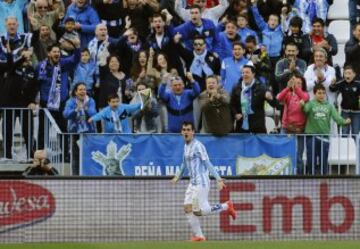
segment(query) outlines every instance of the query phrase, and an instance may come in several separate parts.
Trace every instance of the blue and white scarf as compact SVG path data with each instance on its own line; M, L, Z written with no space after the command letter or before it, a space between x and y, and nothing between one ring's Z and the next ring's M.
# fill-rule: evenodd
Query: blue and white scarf
M249 115L254 113L251 107L252 99L252 87L255 81L254 81L249 85L245 85L243 82L243 85L241 93L241 101L240 103L243 117L242 128L242 129L247 130L249 130L249 122L248 117Z
M77 98L76 99L77 102L81 102L81 107L77 113L77 118L76 116L77 121L77 125L76 130L77 128L77 133L82 133L89 132L89 125L93 125L94 124L89 124L87 121L88 116L85 110L88 109L88 106L90 98L87 96L86 95L84 100L82 100L82 101Z
M91 40L88 46L88 47L90 54L90 58L96 63L95 76L95 82L98 83L99 81L99 76L100 74L99 69L99 65L103 55L108 52L107 47L108 42L104 42L109 38L107 38L98 46L99 39L95 38Z
M52 75L51 87L49 92L47 104L47 107L49 110L58 111L60 107L61 97L61 66L59 62L58 64L54 66L53 70ZM46 75L46 67L48 63L48 58L41 63L40 68L40 74L45 75Z
M207 54L207 50L206 50L202 53L204 54L199 55L194 52L194 58L190 68L191 73L200 77L202 77L202 75L204 72L206 76L209 76L214 74L213 70L212 70L206 62L205 59Z
M24 49L27 49L32 47L31 44L32 34L30 33L26 33L20 34L16 33L15 35L15 39L18 39L22 41L21 45L17 48L11 51L13 57L13 61L16 62L22 58L21 54ZM11 39L8 33L5 34L5 35L1 37L1 41L0 43L1 49L3 52L8 51L3 43L8 41Z
M311 24L312 22L317 16L317 5L316 0L308 0L308 6L305 13L309 16L310 20Z

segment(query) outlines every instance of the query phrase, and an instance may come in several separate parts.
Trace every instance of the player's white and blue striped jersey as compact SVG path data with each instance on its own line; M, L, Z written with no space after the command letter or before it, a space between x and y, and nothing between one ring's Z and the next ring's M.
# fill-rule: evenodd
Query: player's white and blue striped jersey
M220 178L218 174L210 162L205 146L199 141L194 138L189 144L185 144L184 148L184 152L183 163L177 175L180 177L183 173L185 167L189 170L190 182L192 185L201 185L205 187L210 185L209 172L217 179L219 180Z

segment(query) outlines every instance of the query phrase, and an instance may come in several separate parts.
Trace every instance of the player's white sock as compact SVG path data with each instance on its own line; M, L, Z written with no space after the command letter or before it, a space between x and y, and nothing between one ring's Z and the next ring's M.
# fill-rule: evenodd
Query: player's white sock
M192 232L194 236L199 236L204 237L204 236L201 229L200 222L199 218L191 213L187 213L186 216L190 225Z
M219 212L224 211L228 209L228 205L225 203L221 204L217 204L211 207L210 206L206 207L201 210L202 215L206 216L207 215L211 215L221 213Z

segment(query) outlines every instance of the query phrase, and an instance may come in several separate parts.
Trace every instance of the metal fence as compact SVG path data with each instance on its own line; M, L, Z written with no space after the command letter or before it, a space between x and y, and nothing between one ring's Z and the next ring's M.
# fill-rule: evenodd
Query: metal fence
M0 147L0 169L6 166L13 168L17 165L27 166L31 163L33 152L38 149L46 148L50 153L51 164L63 175L76 175L79 171L79 153L81 145L80 140L81 134L77 134L63 133L58 126L50 113L47 109L40 109L33 111L29 109L19 108L1 108L0 113L2 127L0 137L2 144ZM359 162L359 135L340 135L296 135L296 144L297 148L296 169L292 174L296 175L360 175ZM100 134L93 134L94 137ZM277 136L272 133L270 136Z

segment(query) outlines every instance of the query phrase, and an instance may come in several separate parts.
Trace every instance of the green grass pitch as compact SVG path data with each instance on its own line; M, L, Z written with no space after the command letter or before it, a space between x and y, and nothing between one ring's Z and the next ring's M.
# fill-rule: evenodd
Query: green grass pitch
M217 241L215 242L199 242L195 243L189 242L134 242L112 243L62 243L18 244L0 244L0 249L360 249L360 241L310 241L272 242L267 242L263 241L259 242L245 241Z

